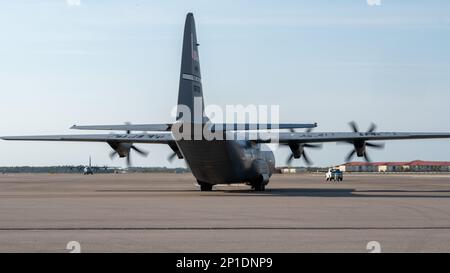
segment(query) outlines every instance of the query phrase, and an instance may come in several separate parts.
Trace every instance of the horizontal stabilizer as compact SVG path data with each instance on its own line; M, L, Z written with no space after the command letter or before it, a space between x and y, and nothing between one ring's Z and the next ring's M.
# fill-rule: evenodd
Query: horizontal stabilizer
M171 127L172 124L125 124L121 125L84 125L82 126L74 125L69 129L88 130L109 130L130 131L168 131L172 128Z
M268 124L234 123L228 123L224 124L213 124L211 128L215 130L226 131L253 130L264 130L287 129L313 128L317 127L317 123L309 124L288 123L276 124ZM90 125L80 126L74 125L69 129L88 130L97 130L138 131L170 131L172 127L172 124L126 124L124 125Z
M309 124L292 124L288 123L274 124L261 124L253 123L255 124L247 123L227 123L223 124L213 124L212 130L213 129L218 130L229 131L252 130L266 130L289 129L296 129L309 128L313 128L317 127L317 123Z

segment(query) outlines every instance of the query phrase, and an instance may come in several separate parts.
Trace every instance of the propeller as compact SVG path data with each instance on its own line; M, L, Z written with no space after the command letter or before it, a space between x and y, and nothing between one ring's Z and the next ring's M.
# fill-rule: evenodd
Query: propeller
M291 152L291 153L287 159L286 162L287 165L290 165L293 159L296 158L303 158L303 159L308 166L312 165L313 163L310 159L306 152L305 153L305 148L318 149L322 148L322 145L320 144L310 144L306 143L304 144L298 144L299 148L298 149L300 152L298 157L295 156L297 155L293 152Z
M371 160L367 152L366 148L368 147L376 149L382 149L386 146L385 145L384 143L379 143L367 142L364 140L357 140L353 141L349 141L348 143L353 145L355 147L347 154L346 159L348 163L355 155L355 153L358 157L362 157L364 158L366 162L371 162ZM349 125L355 134L360 132L356 123L357 122L351 121ZM367 131L367 133L374 133L377 127L376 124L372 123Z
M130 150L129 150L125 157L126 157L127 166L130 167L131 167L131 150L133 150L139 154L143 156L147 156L149 154L148 152L143 150L139 148L134 145L132 145L130 146L129 147ZM119 153L115 150L111 152L109 156L110 156L111 160L112 159L118 155Z
M291 164L294 158L303 158L303 159L308 166L311 166L313 163L305 151L305 148L316 149L320 149L322 148L322 144L297 143L289 143L284 145L288 145L291 150L291 154L289 156L286 161L286 164L289 165ZM309 128L304 132L308 133L312 132L313 128ZM294 133L296 131L292 128L291 127L290 132Z
M142 156L146 157L149 153L148 152L137 147L134 144L130 143L117 143L116 145L112 145L110 144L114 150L109 155L112 160L115 156L119 155L119 157L126 157L126 162L128 167L131 167L131 150L133 150ZM131 132L130 130L126 130L126 134L130 134ZM132 124L129 122L125 122L126 126ZM120 150L121 154L118 150Z

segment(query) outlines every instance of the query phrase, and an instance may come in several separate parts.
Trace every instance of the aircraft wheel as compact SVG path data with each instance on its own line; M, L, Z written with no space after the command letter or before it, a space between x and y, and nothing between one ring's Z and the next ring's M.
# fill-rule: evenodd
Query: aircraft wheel
M213 185L211 184L198 181L199 187L200 185L200 190L203 191L212 191Z
M253 187L255 191L265 191L265 185L261 183L259 183Z
M266 185L259 185L255 186L255 191L265 191L266 189Z

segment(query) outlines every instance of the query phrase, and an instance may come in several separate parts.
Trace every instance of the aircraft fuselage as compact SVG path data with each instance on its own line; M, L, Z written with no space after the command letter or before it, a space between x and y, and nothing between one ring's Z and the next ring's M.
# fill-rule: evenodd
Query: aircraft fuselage
M185 160L196 179L200 182L212 184L247 183L252 184L260 182L267 184L270 177L273 173L275 168L275 160L274 155L270 148L263 144L255 144L251 141L227 140L216 140L212 141L202 140L178 140L177 144Z

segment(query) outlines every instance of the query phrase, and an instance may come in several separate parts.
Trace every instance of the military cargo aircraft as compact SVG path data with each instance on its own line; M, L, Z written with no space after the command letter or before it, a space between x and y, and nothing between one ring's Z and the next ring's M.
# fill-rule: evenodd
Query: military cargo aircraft
M199 54L194 17L192 13L188 13L185 22L177 109L177 115L175 123L149 124L94 125L81 126L73 125L71 129L88 130L122 130L126 133L27 136L3 136L3 140L36 141L62 141L103 142L108 144L113 150L112 156L126 157L129 162L131 150L143 155L147 153L134 145L139 143L168 145L173 151L171 158L177 157L184 160L190 168L202 191L209 191L217 184L245 183L251 186L255 191L264 191L266 186L275 170L275 160L273 152L265 146L269 143L278 143L290 148L291 154L288 160L303 158L307 163L311 163L305 151L308 148L319 148L321 143L330 142L345 142L353 146L347 157L348 161L355 155L369 161L367 148L383 148L382 140L394 140L450 138L450 133L414 132L375 132L376 126L372 125L366 132L360 132L354 122L350 123L353 132L314 132L310 130L318 125L316 123L298 124L273 123L263 124L240 123L222 124L213 124L203 111L195 111L195 103L199 101L202 107L204 103L200 69ZM278 132L268 137L262 137L258 134L250 136L251 131L272 130ZM195 135L196 128L213 134L217 137L211 139ZM295 132L296 128L306 128L307 132ZM141 131L144 133L132 133L132 131Z

